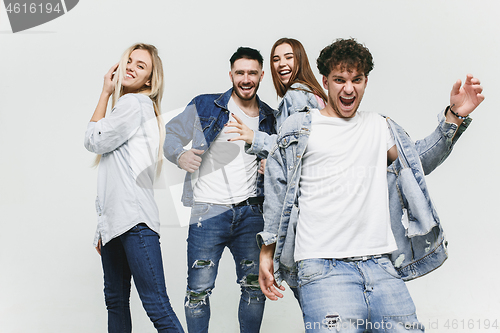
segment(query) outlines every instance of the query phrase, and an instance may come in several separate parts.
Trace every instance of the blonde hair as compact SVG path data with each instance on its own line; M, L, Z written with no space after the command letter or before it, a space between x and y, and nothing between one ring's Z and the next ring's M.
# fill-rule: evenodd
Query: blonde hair
M135 50L147 50L152 59L152 70L150 78L150 85L142 87L137 93L142 93L148 96L152 101L160 135L159 140L159 145L156 169L157 177L161 173L163 158L163 142L165 138L165 129L161 114L161 100L163 95L164 87L163 67L161 59L158 54L157 48L153 45L141 43L137 43L126 49L119 62L119 65L116 71L117 78L112 96L112 108L114 107L120 97L124 95L124 89L122 82L126 74L126 67L131 54ZM96 159L95 165L98 165L100 160L101 155L98 155Z

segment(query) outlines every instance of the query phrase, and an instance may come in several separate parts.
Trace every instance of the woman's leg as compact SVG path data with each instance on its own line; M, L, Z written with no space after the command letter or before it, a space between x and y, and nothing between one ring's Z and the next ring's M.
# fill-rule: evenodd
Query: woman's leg
M126 254L131 273L143 306L158 332L184 332L180 323L170 304L166 289L159 239L158 234L151 230L144 224L137 225L120 237Z
M129 303L131 282L131 275L126 256L120 238L115 238L102 247L101 252L101 257L104 275L104 287L105 301L108 313L108 332L113 333L131 333L131 320Z

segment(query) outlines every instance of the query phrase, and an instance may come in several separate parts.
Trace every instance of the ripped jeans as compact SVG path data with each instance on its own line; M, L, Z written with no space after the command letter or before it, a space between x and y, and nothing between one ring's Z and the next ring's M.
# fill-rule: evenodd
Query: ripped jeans
M306 259L298 262L298 271L299 291L304 318L304 322L307 333L316 332L343 332L347 333L384 332L424 332L424 326L417 321L415 306L404 282L399 276L392 263L386 255L379 258L369 258L365 260L353 261L330 259Z
M241 287L241 293L238 314L240 326L240 332L259 332L263 314L265 298L260 289L258 281L260 251L256 241L256 234L263 229L263 219L260 205L254 205L238 206L197 203L192 207L188 238L188 282L185 303L185 314L189 333L208 332L210 313L209 297L214 287L220 259L226 245L231 252L235 261L237 280Z

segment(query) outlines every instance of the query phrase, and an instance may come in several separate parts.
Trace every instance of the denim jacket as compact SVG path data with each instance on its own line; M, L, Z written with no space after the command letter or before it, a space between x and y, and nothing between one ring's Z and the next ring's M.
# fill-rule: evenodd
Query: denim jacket
M437 213L430 198L424 177L432 171L446 159L456 141L468 126L471 120L467 118L460 127L455 124L445 122L444 111L438 115L439 125L429 136L414 143L405 131L391 119L387 119L398 149L398 158L387 169L390 214L392 230L399 249L391 254L392 261L403 280L407 281L421 276L439 267L447 258L446 243ZM293 257L295 244L295 233L298 217L299 180L301 175L302 157L305 151L311 128L311 112L300 112L287 119L280 131L275 146L269 153L265 173L264 230L256 236L260 246L276 243L274 258L274 274L278 284L285 280L292 288L297 286L297 267Z
M276 131L280 131L279 130L285 120L291 115L295 113L314 108L321 109L315 95L310 90L306 85L299 83L294 83L287 91L279 104L278 108L274 113L276 120ZM276 140L276 135L268 135L265 133L255 131L252 145L246 145L246 152L250 154L256 154L262 158L266 157L270 149L272 149Z
M179 157L187 150L183 147L192 142L192 148L207 151L212 143L223 129L229 118L228 103L230 99L233 89L231 89L222 94L206 94L195 97L187 106L184 111L175 117L166 124L166 135L163 148L165 157L170 161L178 165ZM259 130L271 134L275 133L274 127L275 119L273 115L273 109L263 102L256 96L259 107ZM194 205L193 196L192 177L196 177L197 173L187 173L185 179L182 198L183 206L190 206ZM257 180L257 196L263 196L263 176L258 173Z

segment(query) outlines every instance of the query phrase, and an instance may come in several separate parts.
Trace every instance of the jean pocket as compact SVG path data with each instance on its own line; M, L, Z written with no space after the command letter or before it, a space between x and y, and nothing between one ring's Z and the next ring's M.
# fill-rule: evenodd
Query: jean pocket
M263 211L262 204L258 204L256 205L250 205L250 208L254 214L258 215L262 215L263 213Z
M323 275L325 259L306 259L298 262L298 280L299 286L303 286L317 279Z
M191 216L199 216L207 214L209 212L211 205L206 203L197 203L193 205L191 211Z
M384 256L378 259L377 260L378 265L387 273L393 277L397 278L401 278L401 277L396 270L393 264L389 258Z

